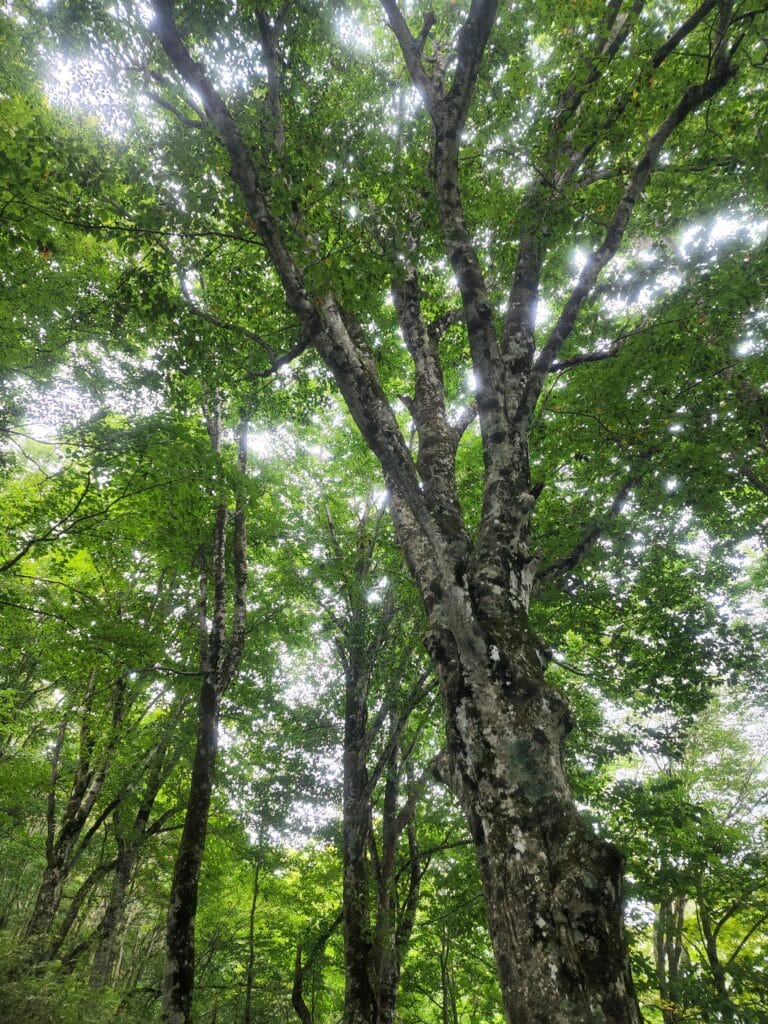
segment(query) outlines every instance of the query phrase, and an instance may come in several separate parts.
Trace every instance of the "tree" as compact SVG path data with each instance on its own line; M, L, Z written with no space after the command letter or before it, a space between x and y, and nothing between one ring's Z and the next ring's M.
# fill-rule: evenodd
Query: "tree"
M698 1012L705 1019L758 1021L764 1016L759 999L763 988L762 969L755 970L766 914L766 860L765 833L759 808L765 793L764 753L741 735L751 703L748 693L714 698L698 722L686 731L685 742L675 755L658 757L657 770L646 778L632 776L631 760L623 766L626 777L612 783L614 813L618 831L637 828L638 821L643 822L643 838L632 855L633 895L654 905L653 958L661 1014L665 1024L675 1024Z
M240 668L245 644L247 577L246 500L244 485L241 481L234 510L229 508L226 493L222 494L217 505L210 553L206 548L199 549L199 595L198 610L201 684L197 712L197 736L184 824L170 891L166 939L166 961L163 991L163 1018L171 1024L186 1024L191 1018L195 965L194 931L199 881L214 783L221 699ZM220 396L215 396L207 414L207 427L215 456L221 456L222 409ZM246 470L248 421L244 419L238 425L238 469L243 476ZM227 543L230 521L232 533L231 601L228 594ZM213 600L209 600L209 579L213 584ZM227 629L228 610L231 604L231 626Z
M370 494L350 527L339 522L326 504L329 558L334 571L329 579L332 604L326 609L333 644L344 678L342 857L345 984L344 1019L347 1024L392 1024L395 1019L402 966L415 924L423 871L414 815L426 781L416 777L415 764L425 723L426 697L435 686L430 674L413 654L414 632L420 622L407 593L385 574L384 508L378 510ZM421 725L413 725L416 709L421 709ZM429 763L423 773L429 779Z
M135 81L154 108L134 122L137 134L165 164L165 182L157 183L157 164L127 146L131 173L119 205L150 231L173 236L172 246L136 248L132 283L141 297L167 295L173 279L187 307L179 320L197 317L235 342L222 366L246 388L270 377L288 358L298 358L310 382L322 373L302 351L320 355L385 476L398 539L423 600L428 646L442 690L447 743L446 779L460 801L475 844L507 1019L536 1021L639 1020L621 935L621 857L576 813L561 751L572 720L561 692L543 677L551 651L532 628L528 604L541 561L530 549L537 498L552 494L553 521L580 505L577 489L558 480L538 428L561 371L619 356L606 271L621 249L641 251L646 234L665 238L702 212L701 173L711 172L708 204L735 198L727 171L734 159L752 176L761 152L744 112L759 113L765 98L754 86L766 14L758 7L713 0L662 8L616 2L597 12L554 3L499 11L492 0L435 14L422 9L423 27L414 35L394 1L382 4L399 49L383 34L380 8L361 4L347 14L371 39L371 52L352 49L322 3L255 19L214 8L177 13L167 0L156 0L151 31L122 8L94 23L68 10L49 19L75 50L92 46L128 93ZM634 467L618 468L600 435L579 461L596 462L600 475L586 528L571 549L542 552L546 576L574 568L595 546L603 519L617 517L637 478ZM239 260L235 282L222 259L191 259L201 225ZM204 265L211 299L204 309L190 299L189 268ZM537 328L537 304L556 310ZM415 453L406 439L405 410L411 415ZM216 58L224 55L233 73L228 80ZM260 335L252 330L253 309L259 309ZM573 277L573 246L583 249ZM660 373L671 367L661 352Z
M465 811L476 846L507 1017L534 1021L639 1020L621 934L621 859L617 851L594 836L577 814L562 765L562 745L569 728L566 702L543 677L547 656L528 625L528 604L537 566L526 543L537 492L529 480L529 438L542 388L596 288L598 277L622 245L632 214L679 130L738 77L737 51L754 44L751 29L759 13L708 1L645 33L639 5L631 11L616 3L592 25L588 43L576 45L566 83L553 82L531 143L533 179L519 205L511 239L516 251L503 324L497 322L488 271L494 272L493 253L481 251L470 229L462 197L459 159L472 101L489 39L508 45L498 29L496 3L475 0L466 17L428 43L437 18L430 13L415 36L395 2L382 2L411 79L432 121L431 167L439 228L458 285L471 356L484 468L482 507L474 537L461 509L454 465L461 432L449 421L438 342L423 313L425 254L420 240L396 210L390 281L402 335L413 361L415 389L409 404L420 445L413 461L365 337L365 311L334 290L313 292L282 229L264 172L204 62L195 58L180 32L171 2L156 0L153 27L175 72L200 99L205 118L224 146L250 222L264 245L303 335L331 370L358 427L380 462L391 496L397 535L423 599L429 623L427 642L444 693L450 783ZM538 352L534 325L546 258L553 259L571 233L571 213L590 180L612 173L619 183L602 206L604 223ZM681 76L675 55L686 47L705 45L702 72ZM644 53L631 70L624 68L621 53L638 46ZM615 144L616 130L632 132L629 155ZM278 116L280 100L274 74L267 93ZM511 39L523 27L515 18L503 22ZM482 81L487 90L494 79L486 64ZM275 61L265 47L261 55L274 73ZM269 146L278 164L283 142Z

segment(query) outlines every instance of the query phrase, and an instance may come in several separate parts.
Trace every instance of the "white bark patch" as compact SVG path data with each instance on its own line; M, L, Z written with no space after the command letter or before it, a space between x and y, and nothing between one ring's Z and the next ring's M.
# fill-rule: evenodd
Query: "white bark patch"
M513 849L516 851L516 859L520 859L527 851L527 846L524 835L519 828L515 828L511 834L510 837Z

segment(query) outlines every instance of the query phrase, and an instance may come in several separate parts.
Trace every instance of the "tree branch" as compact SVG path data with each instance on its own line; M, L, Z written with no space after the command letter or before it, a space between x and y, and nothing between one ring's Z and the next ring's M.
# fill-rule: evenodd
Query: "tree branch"
M734 76L736 69L728 63L717 68L715 75L701 84L688 87L679 102L650 139L642 156L636 164L628 185L618 203L601 245L589 255L574 288L535 363L527 383L524 395L516 414L516 420L525 426L529 424L544 381L563 345L572 332L582 306L593 290L599 275L618 250L635 206L650 179L663 146L676 129L690 114L716 95Z
M568 554L541 570L536 576L539 583L563 575L576 567L591 551L604 532L608 523L618 517L630 492L642 477L643 472L636 472L631 474L618 491L605 515L601 519L588 529Z

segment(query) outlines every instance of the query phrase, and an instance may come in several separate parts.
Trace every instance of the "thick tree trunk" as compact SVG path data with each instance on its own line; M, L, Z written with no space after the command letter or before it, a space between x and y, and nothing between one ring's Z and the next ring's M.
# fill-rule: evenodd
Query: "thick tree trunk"
M171 0L153 0L153 27L175 69L201 99L205 114L229 154L232 179L242 194L249 221L263 243L302 332L302 345L313 345L331 371L362 436L381 464L398 524L399 540L421 591L430 624L430 647L443 688L452 782L474 835L508 1024L637 1024L640 1018L629 975L621 922L621 862L616 850L596 838L579 817L562 766L562 745L569 726L563 697L546 684L536 644L527 626L527 599L535 569L522 540L535 497L527 490L527 441L542 390L602 273L621 247L628 224L666 145L686 118L709 102L738 73L733 58L745 36L730 4L701 3L649 56L649 68L659 68L717 6L705 79L685 82L635 144L634 166L615 168L623 183L604 219L605 225L545 338L534 337L543 262L568 236L555 237L555 225L567 219L568 189L597 150L576 144L593 116L584 100L639 24L618 2L607 5L605 24L584 51L588 75L571 77L540 122L541 165L516 214L517 258L501 337L497 329L496 294L483 275L493 252L476 248L461 200L461 142L486 45L498 21L498 0L473 0L447 48L429 58L425 46L437 18L430 12L416 37L396 0L381 0L411 78L429 113L434 131L432 170L445 249L459 286L471 357L483 454L483 509L477 536L471 539L456 487L455 454L462 431L449 421L437 338L422 319L417 273L418 238L411 238L412 211L404 207L398 233L405 243L394 261L393 292L403 337L414 364L415 388L407 402L419 440L416 465L383 386L363 329L331 293L311 294L270 203L270 187L229 109L179 32ZM627 108L624 99L608 107L604 130L612 130ZM350 893L359 887L354 857L344 866ZM352 972L365 1000L365 975ZM360 945L348 951L358 957L368 938L360 933Z
M515 615L503 614L504 602L480 581L448 610L451 631L433 631L427 641L442 683L448 731L449 779L466 815L474 841L508 1024L640 1024L623 939L620 854L593 834L577 813L563 767L563 744L569 728L568 709L562 696L544 681L538 645L528 630L525 609L518 606Z

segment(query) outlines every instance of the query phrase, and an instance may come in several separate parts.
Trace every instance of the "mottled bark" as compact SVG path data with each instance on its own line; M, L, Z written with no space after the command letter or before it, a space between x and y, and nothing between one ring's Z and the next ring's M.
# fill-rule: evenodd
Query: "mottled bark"
M466 636L474 642L458 644L455 635L432 633L429 644L442 682L449 727L448 746L450 780L470 824L484 891L489 925L508 1020L544 1024L603 1021L619 1024L639 1024L625 950L622 923L621 860L617 850L597 838L577 813L563 768L562 747L569 725L567 708L560 694L545 683L532 639L519 643L522 612L503 635L496 629L485 633L486 653L474 651L481 627L467 599Z

